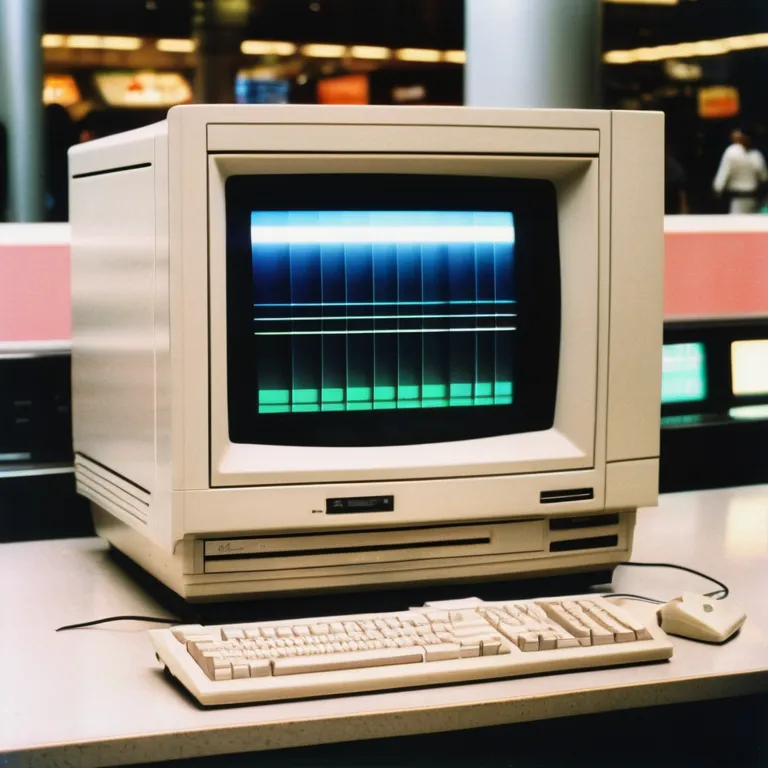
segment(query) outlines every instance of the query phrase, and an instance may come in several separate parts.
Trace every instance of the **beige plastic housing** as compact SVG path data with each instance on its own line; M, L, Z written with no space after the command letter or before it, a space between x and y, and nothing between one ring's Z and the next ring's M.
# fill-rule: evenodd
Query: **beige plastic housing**
M73 325L73 422L78 490L92 500L98 532L187 599L209 599L250 594L481 578L607 568L629 557L636 509L657 500L662 319L663 116L652 113L483 109L216 105L175 107L163 123L79 146L70 151ZM357 448L320 448L232 444L227 429L225 182L231 174L393 173L550 179L557 190L562 287L562 324L556 411L551 430L434 445ZM325 515L327 497L394 495L393 513ZM265 540L280 548L298 534L307 541L300 554L260 561L236 555ZM212 555L220 540L233 550ZM464 535L479 524L483 535ZM569 518L565 528L550 521Z

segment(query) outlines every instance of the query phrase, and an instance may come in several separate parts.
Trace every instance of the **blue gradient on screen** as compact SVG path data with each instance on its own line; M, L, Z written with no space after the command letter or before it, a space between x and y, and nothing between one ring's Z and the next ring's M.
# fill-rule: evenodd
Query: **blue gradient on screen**
M515 226L511 212L419 211L273 211L251 213L254 314L253 331L258 338L257 355L259 413L272 413L511 405L514 397L513 360L517 316L514 283Z

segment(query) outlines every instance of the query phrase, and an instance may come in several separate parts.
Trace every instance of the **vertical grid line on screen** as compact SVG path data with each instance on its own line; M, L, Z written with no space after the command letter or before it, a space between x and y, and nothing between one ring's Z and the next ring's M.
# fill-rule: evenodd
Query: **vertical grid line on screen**
M373 332L371 336L372 354L372 368L371 390L372 408L376 408L377 376L377 372L376 327L377 329L376 318L377 314L376 309L377 304L376 293L376 281L375 277L376 273L376 252L375 245L371 244L371 291L372 303L371 316L372 314L371 324Z
M401 310L400 299L401 301L400 290L401 285L400 278L400 261L397 257L397 248L395 245L395 279L397 308L396 313L397 317L396 324L397 330L401 331L401 325L400 314ZM401 334L397 333L397 340L396 370L395 385L395 402L399 402L401 387Z
M473 266L475 273L475 330L477 327L477 313L479 308L478 303L480 300L480 279L477 270L477 243L472 243L472 252ZM474 336L475 350L475 382L472 389L473 401L477 399L477 384L480 380L480 337L476 329ZM472 217L477 222L477 217L474 213Z
M350 310L349 301L349 275L347 257L347 245L345 242L342 246L344 273L344 287L345 307L344 312L345 318L345 328L347 332L345 339L345 394L344 405L348 408L350 386L349 347L350 337L348 333L349 329L349 314Z
M290 242L287 245L287 257L289 284L289 299L291 303L290 312L290 322L291 332L295 331L294 312L293 255ZM295 375L296 371L295 358L295 344L290 343L290 379L289 402L289 409L293 410L294 404L294 393L296 389L296 384Z
M320 368L319 389L318 402L321 412L324 408L325 395L324 397L325 385L325 335L322 331L326 331L325 313L324 266L323 253L324 255L324 246L320 244L319 249L320 271L320 303L321 305L319 314L322 319L320 323L321 332L320 337Z
M493 343L494 341L493 356L493 391L495 399L497 391L499 378L498 374L499 334L494 334ZM497 261L497 251L496 244L493 244L493 274L494 296L495 308L498 313Z
M422 335L421 346L421 383L420 394L422 406L423 406L425 397L426 374L425 357L425 340ZM424 257L423 250L425 246L419 246L420 258L421 300L422 315L424 311ZM422 320L422 328L424 324Z

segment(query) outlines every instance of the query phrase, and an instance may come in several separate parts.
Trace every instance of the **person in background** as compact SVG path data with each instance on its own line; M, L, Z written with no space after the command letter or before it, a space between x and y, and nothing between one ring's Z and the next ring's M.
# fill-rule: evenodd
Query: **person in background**
M665 161L665 214L689 214L689 209L686 189L687 183L687 176L685 170L670 147L667 145Z
M0 222L5 221L7 215L8 178L8 161L7 138L6 130L4 124L0 121Z
M68 220L68 165L67 150L78 141L74 124L66 109L58 104L50 104L45 107L45 196L46 220L64 222Z
M768 171L764 157L759 150L750 148L750 137L742 130L736 128L731 135L732 144L725 150L713 183L714 192L719 195L725 194L729 199L729 212L733 214L754 213L758 211L761 184L768 182Z

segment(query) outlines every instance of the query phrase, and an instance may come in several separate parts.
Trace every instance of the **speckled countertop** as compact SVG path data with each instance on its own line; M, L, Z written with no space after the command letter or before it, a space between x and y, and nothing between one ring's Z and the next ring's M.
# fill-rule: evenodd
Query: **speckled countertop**
M738 638L721 648L675 639L675 657L667 663L403 691L202 711L168 682L156 661L143 623L125 623L56 634L55 626L116 614L158 615L163 609L119 568L99 538L0 545L0 653L5 662L0 677L0 756L4 766L105 766L442 731L768 691L768 600L768 486L663 496L659 508L640 511L633 559L675 562L708 571L730 585L733 599L745 608L749 618ZM670 599L686 590L703 591L700 579L670 570L620 569L614 581L615 589ZM652 606L632 602L631 609L642 616L651 616Z

